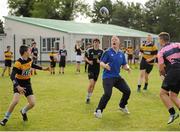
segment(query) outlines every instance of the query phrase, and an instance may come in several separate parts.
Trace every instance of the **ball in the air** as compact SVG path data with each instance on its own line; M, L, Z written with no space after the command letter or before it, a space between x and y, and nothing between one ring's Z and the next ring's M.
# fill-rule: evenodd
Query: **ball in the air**
M101 7L99 11L101 16L104 17L108 17L109 15L109 11L106 7L102 6L104 7Z

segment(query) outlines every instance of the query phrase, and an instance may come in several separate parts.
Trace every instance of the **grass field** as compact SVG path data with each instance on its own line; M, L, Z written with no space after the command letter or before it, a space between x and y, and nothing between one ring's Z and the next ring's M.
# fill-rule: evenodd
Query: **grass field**
M113 88L113 94L103 114L103 119L96 119L93 114L94 111L103 93L101 77L101 75L98 81L92 97L91 104L87 105L85 102L86 90L88 82L87 75L83 70L83 66L81 67L83 72L79 75L74 74L75 69L74 65L68 65L66 69L65 75L51 75L48 73L39 71L37 76L32 76L32 84L36 98L36 106L32 110L28 112L29 121L25 123L22 121L21 116L19 112L21 108L25 105L26 99L22 96L20 103L18 104L9 121L5 127L0 126L0 130L6 131L15 130L24 130L28 131L35 130L45 130L49 131L54 130L90 130L94 131L99 130L104 131L109 130L113 131L122 130L167 130L165 131L174 130L180 130L179 120L170 125L167 125L167 121L169 116L167 111L161 102L159 96L159 92L161 83L156 66L153 70L149 84L149 90L146 92L137 93L136 89L138 74L138 70L134 69L130 75L123 71L122 73L123 77L127 79L127 81L131 88L132 92L128 107L131 113L130 115L125 115L118 110L118 104L121 97L121 93L117 90ZM5 112L12 98L12 83L8 76L4 77L5 78L0 77L0 118L3 118Z

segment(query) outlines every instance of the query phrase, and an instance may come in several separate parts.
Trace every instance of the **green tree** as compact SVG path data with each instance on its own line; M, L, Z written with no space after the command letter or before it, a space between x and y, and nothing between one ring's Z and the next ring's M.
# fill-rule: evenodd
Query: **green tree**
M9 10L10 8L10 14L13 15L19 16L30 17L31 15L31 10L33 10L33 5L35 1L36 0L8 0Z
M89 5L84 2L85 1L79 0L46 0L39 0L34 3L33 10L31 12L33 17L47 18L52 19L70 20L73 20L75 16L79 14L84 15L88 14L90 9Z
M110 22L112 13L112 1L110 0L103 0L99 1L95 0L93 7L93 10L91 15L92 19L92 22L109 23ZM108 17L102 17L99 12L100 8L103 7L104 6L108 9L110 14L109 15Z
M3 22L0 20L0 34L3 34L4 32Z
M145 26L147 31L152 32L157 34L163 31L170 33L173 42L174 41L179 41L180 39L180 1L178 0L149 0L145 5L146 9L146 13L145 22L146 22Z

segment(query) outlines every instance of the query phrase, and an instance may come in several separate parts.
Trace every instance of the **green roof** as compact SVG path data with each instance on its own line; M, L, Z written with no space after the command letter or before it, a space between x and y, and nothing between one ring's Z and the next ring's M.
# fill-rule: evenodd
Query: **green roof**
M5 16L5 19L8 19L24 23L36 26L50 29L62 32L70 33L75 34L82 34L101 35L105 35L110 36L114 35L128 37L147 37L148 34L152 34L150 33L141 31L128 28L114 25L108 24L89 23L80 23L72 21L68 21L49 19L33 18L27 17L23 17L9 16ZM157 35L153 34L152 33L153 37L157 37Z

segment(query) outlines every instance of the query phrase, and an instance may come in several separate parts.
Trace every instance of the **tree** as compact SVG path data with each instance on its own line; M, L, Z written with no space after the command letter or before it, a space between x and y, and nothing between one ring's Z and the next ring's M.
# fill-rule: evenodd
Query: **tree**
M10 8L10 14L13 15L19 16L30 17L31 15L31 10L33 10L33 5L35 1L36 0L8 0L9 10Z
M52 19L70 20L73 20L76 15L78 14L85 15L83 14L88 14L90 6L83 1L81 0L48 0L38 0L38 1L34 3L33 9L32 12L31 11L33 17L47 18Z
M112 13L112 1L110 0L104 0L98 1L96 0L94 3L93 8L92 15L91 13L92 21L93 22L108 23L110 22ZM109 13L109 17L105 17L107 18L101 16L99 12L100 8L103 7L104 6L108 9L110 14Z
M176 0L150 0L145 4L146 10L146 15L145 19L146 25L145 23L146 29L146 30L157 34L163 31L169 32L172 39L172 41L179 41L180 39L180 12L180 1Z
M4 32L3 22L0 20L0 34L3 34Z

